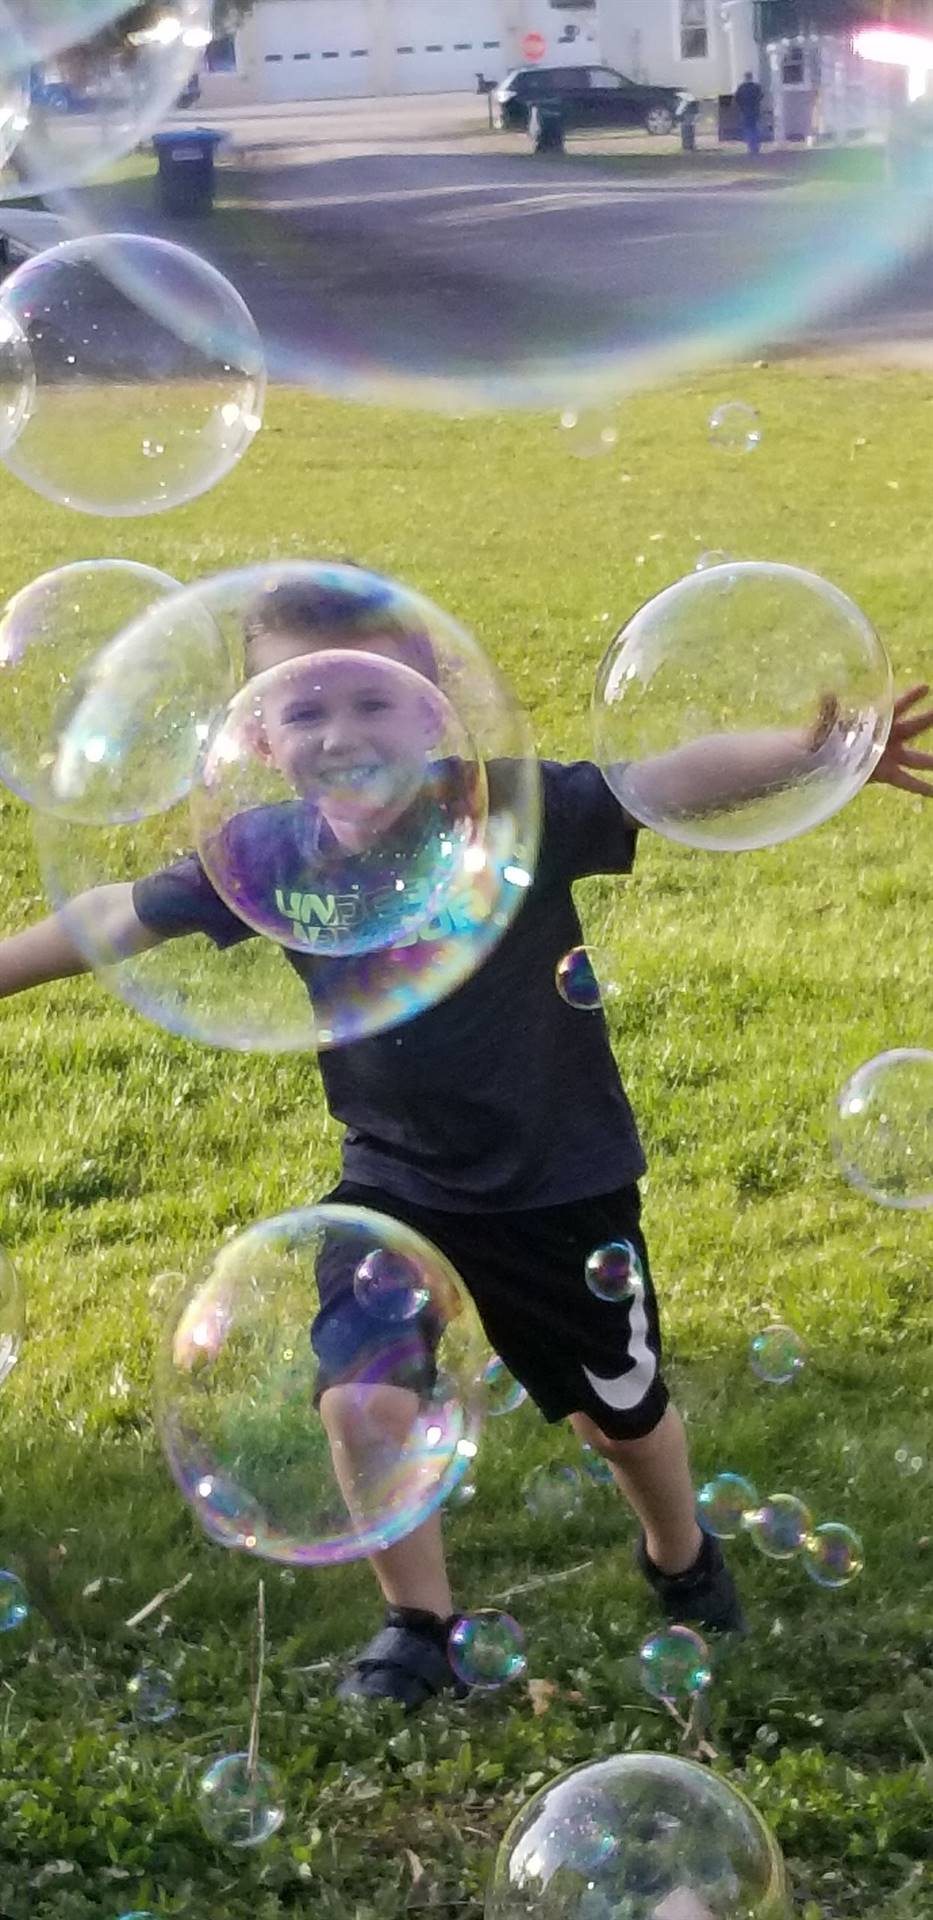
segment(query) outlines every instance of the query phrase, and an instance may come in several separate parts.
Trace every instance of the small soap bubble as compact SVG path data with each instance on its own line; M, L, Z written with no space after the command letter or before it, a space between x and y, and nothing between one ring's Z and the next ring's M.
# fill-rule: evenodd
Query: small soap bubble
M714 445L730 453L749 453L759 446L762 436L758 412L753 407L741 401L725 402L714 410L709 419L709 436Z
M838 1093L831 1121L831 1144L839 1168L847 1182L883 1206L904 1210L933 1208L933 1051L919 1048L899 1048L880 1053L858 1068Z
M590 1482L598 1486L610 1486L615 1484L613 1472L609 1461L586 1443L583 1443L581 1453L581 1469Z
M431 1291L414 1262L406 1256L384 1248L376 1248L366 1256L357 1269L354 1279L354 1293L361 1306L379 1320L394 1324L414 1319L430 1303Z
M197 1807L202 1826L209 1839L221 1846L248 1850L262 1844L282 1827L285 1816L281 1786L275 1771L260 1759L251 1766L249 1753L238 1752L218 1758L201 1776L197 1789Z
M459 1679L470 1687L493 1690L520 1676L526 1670L525 1641L522 1629L510 1614L492 1609L484 1609L462 1616L455 1621L448 1640L448 1656L451 1667Z
M732 556L723 550L713 549L701 553L695 563L695 571L700 572L707 571L716 567L729 564Z
M141 1725L162 1725L178 1712L171 1674L154 1665L145 1664L128 1680L127 1691L131 1710L137 1723Z
M563 409L559 417L559 425L565 445L576 458L588 458L612 452L618 446L619 432L617 424L611 416L599 411L584 411L570 407Z
M722 1540L736 1538L741 1531L745 1514L757 1508L759 1504L759 1496L753 1484L742 1476L728 1471L714 1477L700 1488L697 1498L697 1510L700 1523L707 1532Z
M688 1699L709 1686L712 1677L709 1650L702 1638L691 1629L680 1625L672 1625L653 1633L642 1644L639 1654L641 1678L646 1690L656 1698L674 1701Z
M776 1560L790 1560L801 1550L806 1539L813 1531L813 1517L806 1505L794 1495L776 1494L743 1516L743 1526L764 1556Z
M750 1348L750 1361L753 1372L763 1382L780 1385L787 1384L797 1376L804 1364L803 1345L799 1335L790 1327L782 1324L775 1324L764 1329L752 1338Z
M572 949L559 961L555 975L557 990L568 1005L578 1010L599 1011L606 1000L616 997L618 989L607 957L591 948L581 946Z
M807 1574L819 1586L834 1589L847 1585L862 1572L864 1564L864 1546L858 1535L844 1523L826 1522L818 1526L805 1539L801 1552L802 1563Z
M638 1253L630 1241L621 1240L608 1243L593 1250L585 1262L585 1276L588 1289L596 1298L609 1303L625 1303L632 1299L643 1282L643 1273Z
M922 1473L926 1463L923 1452L908 1444L901 1444L896 1448L894 1458L895 1464L899 1472L906 1477L913 1477Z
M525 1482L524 1496L527 1509L537 1518L554 1522L571 1518L581 1505L582 1487L579 1472L571 1466L554 1467L543 1465L534 1469Z
M453 1487L445 1503L448 1510L453 1509L461 1509L471 1504L477 1492L476 1483L468 1479L464 1479Z
M17 1629L26 1620L30 1610L28 1598L23 1584L15 1574L7 1570L0 1570L0 1634Z
M483 1413L493 1416L502 1416L516 1411L528 1398L526 1389L512 1374L498 1355L492 1355L487 1361L480 1376L481 1405Z

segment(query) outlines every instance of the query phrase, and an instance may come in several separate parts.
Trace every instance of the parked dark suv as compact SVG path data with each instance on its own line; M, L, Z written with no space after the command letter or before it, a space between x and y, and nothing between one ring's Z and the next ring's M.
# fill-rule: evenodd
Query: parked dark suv
M691 95L676 88L641 84L606 66L536 67L512 70L494 93L494 108L497 124L503 128L527 128L531 109L545 102L560 107L562 123L568 131L605 127L640 127L652 134L669 134Z

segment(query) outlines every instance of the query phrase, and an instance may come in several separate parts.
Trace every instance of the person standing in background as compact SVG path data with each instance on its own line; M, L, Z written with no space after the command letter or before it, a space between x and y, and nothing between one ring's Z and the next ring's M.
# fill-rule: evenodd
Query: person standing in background
M763 99L763 89L754 79L752 72L748 70L735 92L734 99L739 118L741 137L746 143L749 153L757 156L761 146L761 111Z

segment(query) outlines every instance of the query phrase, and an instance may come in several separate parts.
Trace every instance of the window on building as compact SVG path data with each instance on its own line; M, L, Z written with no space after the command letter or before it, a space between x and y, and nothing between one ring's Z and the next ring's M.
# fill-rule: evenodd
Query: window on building
M685 59L706 59L709 51L709 40L707 10L707 0L680 0L680 58Z
M782 81L785 86L802 86L805 81L804 48L800 42L787 48L783 52L781 66Z
M232 72L236 70L236 55L235 36L231 33L214 38L205 49L205 67L208 72Z

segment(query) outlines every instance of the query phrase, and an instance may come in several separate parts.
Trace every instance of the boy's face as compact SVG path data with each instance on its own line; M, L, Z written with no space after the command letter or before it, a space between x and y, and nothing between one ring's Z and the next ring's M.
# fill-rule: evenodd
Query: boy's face
M263 731L268 752L295 792L316 800L332 823L398 812L408 805L422 784L431 749L443 733L443 696L404 664L392 642L375 636L363 646L322 647L309 651L307 641L274 634L253 647L252 663L257 674L279 669L261 689Z

